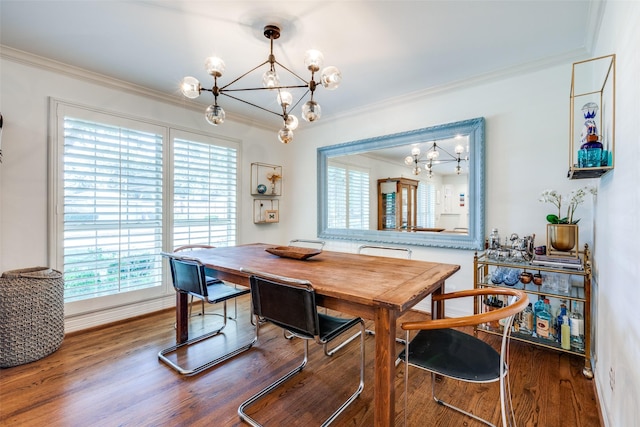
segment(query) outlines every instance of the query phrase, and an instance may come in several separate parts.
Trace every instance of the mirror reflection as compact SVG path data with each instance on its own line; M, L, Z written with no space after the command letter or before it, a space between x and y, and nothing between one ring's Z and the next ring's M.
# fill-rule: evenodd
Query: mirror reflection
M318 149L319 177L319 237L470 249L482 249L484 222L483 158L484 154L484 119L476 119L327 147Z

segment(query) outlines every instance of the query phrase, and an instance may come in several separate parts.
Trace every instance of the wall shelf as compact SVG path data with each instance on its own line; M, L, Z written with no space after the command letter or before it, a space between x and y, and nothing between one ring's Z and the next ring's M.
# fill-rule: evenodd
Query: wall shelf
M279 199L266 199L254 199L254 205L253 212L254 224L258 224L279 223Z
M570 98L570 120L569 169L567 175L568 179L577 179L598 178L614 168L615 152L615 54L573 63ZM598 142L602 144L602 154L600 164L593 167L581 160L581 148L585 141L585 118L582 109L588 103L594 103L598 106L594 121L597 127Z
M260 163L251 163L251 195L256 196L266 196L264 197L280 196L282 189L282 166Z

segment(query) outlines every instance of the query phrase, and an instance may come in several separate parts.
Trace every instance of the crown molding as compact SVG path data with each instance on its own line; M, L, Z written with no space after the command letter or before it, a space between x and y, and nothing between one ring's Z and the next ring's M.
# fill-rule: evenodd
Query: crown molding
M204 114L204 108L202 104L189 100L177 95L170 95L122 80L111 77L30 53L16 49L0 44L0 58L32 67L45 70L109 88L118 90L157 101L199 112ZM265 130L272 130L273 126L253 120L241 115L233 114L227 114L228 118L235 122L254 127L258 127Z

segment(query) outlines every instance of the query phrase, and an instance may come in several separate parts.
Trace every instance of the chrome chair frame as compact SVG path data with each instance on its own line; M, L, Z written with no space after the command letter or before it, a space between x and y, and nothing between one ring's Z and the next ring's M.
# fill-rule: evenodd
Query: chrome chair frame
M227 300L251 293L248 288L242 289L230 286L220 281L208 284L204 266L199 260L171 253L161 252L162 256L169 258L174 289L178 292L194 296L211 304L223 303L223 324L214 330L162 350L158 354L158 359L182 375L194 375L210 368L251 348L256 341L256 337L251 341L205 363L192 368L183 367L166 356L180 349L219 335L227 325ZM179 270L188 273L188 277L179 277Z
M318 249L321 250L323 249L325 245L325 241L320 240L308 239L293 239L289 241L289 246L302 246L300 245L296 245L296 243L305 243L305 244L313 246L318 245Z
M515 419L511 397L511 389L508 375L509 371L508 358L511 328L515 315L523 310L528 305L528 297L524 291L506 288L480 288L438 295L434 295L434 301L466 297L479 297L487 295L502 295L509 298L509 305L496 310L463 317L431 320L419 322L406 322L401 325L402 329L406 331L405 349L399 354L399 360L405 363L404 382L404 423L407 424L408 383L408 368L411 366L425 370L431 373L431 381L432 397L435 402L468 416L490 426L495 427L492 423L478 416L442 400L436 396L435 390L436 376L442 376L469 383L487 383L499 381L500 385L500 399L502 427L515 426ZM429 359L430 366L420 365L417 356L412 363L410 357L411 344L421 340L419 336L421 332L410 342L410 330L416 330L426 332L431 332L435 330L443 330L451 335L466 336L475 343L497 353L498 352L479 338L451 328L476 325L501 320L504 329L502 335L501 346L498 359L500 364L497 375L487 372L482 372L483 377L469 378L463 378L454 375L446 369L433 368L435 348L431 351L424 349L430 356L422 356ZM470 358L476 357L476 354L469 354Z
M310 282L246 269L240 270L250 274L251 287L254 315L281 328L288 330L295 336L304 340L304 358L298 366L245 401L238 407L238 415L242 420L255 427L262 427L257 421L246 414L245 410L250 406L302 371L308 362L309 341L314 340L322 346L358 324L360 328L360 377L357 389L347 400L322 423L323 427L331 424L361 393L364 387L364 321L360 318L347 319L335 318L318 312L315 300L315 293ZM280 287L279 291L290 295L295 294L297 301L302 300L301 304L295 304L299 311L293 313L289 306L280 311L269 305L269 295L263 297L265 290L265 285L269 287ZM256 328L256 339L257 341L260 328Z

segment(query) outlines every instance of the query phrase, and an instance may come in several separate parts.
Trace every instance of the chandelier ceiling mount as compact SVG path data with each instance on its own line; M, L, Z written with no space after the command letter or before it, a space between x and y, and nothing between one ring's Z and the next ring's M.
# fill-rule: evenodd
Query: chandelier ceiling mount
M222 107L218 105L218 97L223 95L281 117L283 121L283 126L278 132L278 137L281 142L288 143L293 140L293 131L298 127L298 118L292 114L292 110L309 94L309 100L302 105L301 109L302 117L305 121L313 122L321 118L321 107L314 99L314 94L317 87L322 86L331 91L338 87L342 79L339 69L334 66L328 66L322 69L319 80L315 80L317 72L321 71L324 59L322 53L316 50L310 50L306 52L304 59L305 66L311 73L310 79L306 80L277 61L273 52L273 42L281 37L281 29L276 25L265 25L263 33L265 37L270 40L270 51L268 59L225 85L218 87L218 79L224 74L225 64L223 60L217 57L210 57L205 60L205 68L215 81L210 89L202 86L196 78L188 76L181 81L181 91L184 96L192 99L196 98L204 91L212 92L214 99L214 103L208 106L205 112L205 116L208 122L213 125L218 125L224 122L226 114ZM235 92L246 92L268 90L277 92L276 98L277 104L282 108L275 111L230 93ZM254 87L236 88L235 84L248 75L263 66L268 66L262 77L262 86ZM295 79L295 84L281 85L279 73L280 69ZM291 89L302 93L295 103Z

